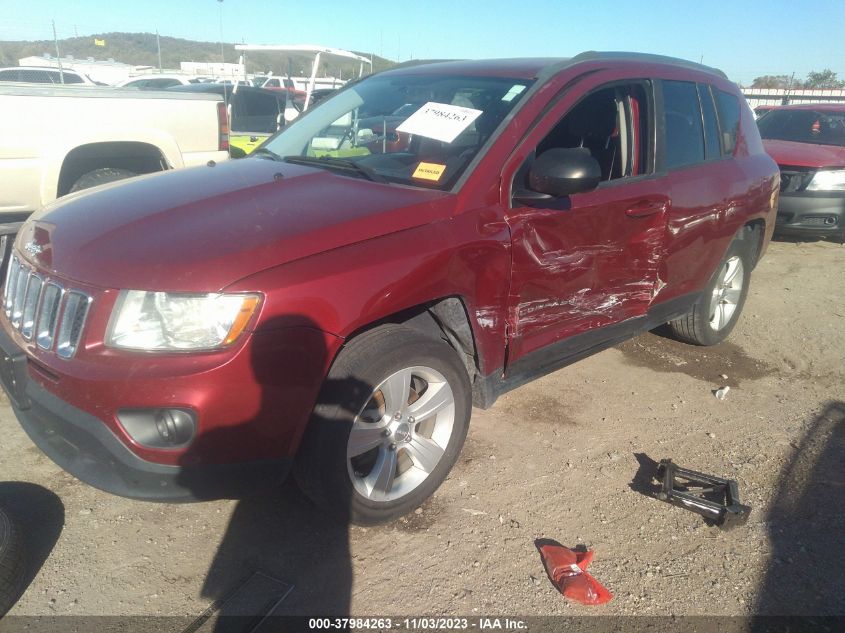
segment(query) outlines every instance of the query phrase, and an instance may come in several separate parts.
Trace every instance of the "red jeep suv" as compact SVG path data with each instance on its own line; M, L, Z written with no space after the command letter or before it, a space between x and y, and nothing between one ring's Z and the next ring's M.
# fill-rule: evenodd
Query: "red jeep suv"
M725 338L737 322L748 291L750 274L772 235L779 184L777 165L764 151L751 111L735 85L717 70L684 61L641 54L587 53L573 58L443 62L399 68L355 82L312 109L263 144L250 159L137 178L69 196L33 215L20 230L8 260L0 333L2 381L19 421L38 447L69 472L100 489L139 499L184 500L236 495L283 479L291 468L299 484L318 504L360 524L387 521L415 508L439 486L455 462L466 436L472 406L490 407L502 392L666 322L683 341L708 346Z

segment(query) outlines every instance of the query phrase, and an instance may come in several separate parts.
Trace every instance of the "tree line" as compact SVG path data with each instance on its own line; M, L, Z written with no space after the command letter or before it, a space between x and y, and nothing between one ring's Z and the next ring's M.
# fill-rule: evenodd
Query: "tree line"
M84 60L89 57L99 60L111 59L128 64L158 67L158 47L160 43L163 68L178 69L180 61L211 62L221 62L221 44L217 42L202 42L161 35L158 42L155 33L135 33L113 32L58 40L61 56L70 55L77 59ZM290 71L292 75L310 74L313 55L292 53L285 55L278 53L249 52L246 56L247 73L265 73L271 71L277 75L285 75ZM19 59L30 56L55 55L55 43L51 41L0 41L0 66L17 66ZM330 58L321 64L320 75L348 78L357 75L359 66L358 61ZM223 57L226 62L237 62L241 53L230 43L223 43ZM394 62L373 55L373 72L390 67ZM369 53L360 53L368 57Z
M825 69L821 71L813 71L809 72L805 80L788 75L766 75L755 78L752 83L751 88L777 89L840 89L845 88L845 80L838 80L837 73L829 69Z

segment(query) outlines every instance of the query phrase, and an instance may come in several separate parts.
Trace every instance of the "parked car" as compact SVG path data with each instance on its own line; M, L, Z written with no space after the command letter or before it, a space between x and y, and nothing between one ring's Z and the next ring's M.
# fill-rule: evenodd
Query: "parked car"
M283 93L245 86L239 86L235 91L231 85L218 83L203 83L186 86L175 86L169 91L178 92L213 94L220 95L230 108L230 153L234 158L242 157L250 153L264 141L277 131L283 123L283 115L287 99Z
M764 105L759 105L753 109L756 118L759 119L766 114L778 106Z
M73 70L67 69L60 70L53 67L33 67L23 66L21 67L0 68L0 82L9 82L49 84L63 84L83 86L92 86L99 85L86 75Z
M145 90L163 90L174 86L195 84L200 83L200 79L196 77L176 74L151 74L132 77L117 84L116 87L123 88L129 88Z
M314 107L243 160L154 175L80 193L38 212L21 229L12 252L0 318L1 378L20 422L37 445L65 470L103 490L140 499L181 500L234 496L280 482L292 468L301 488L325 510L362 524L388 521L417 507L443 482L465 442L472 406L491 407L499 394L667 321L679 339L704 346L724 341L740 317L754 267L772 236L779 179L776 164L764 151L751 110L734 84L718 71L694 63L642 54L586 53L567 60L455 61L408 67L366 77ZM405 103L421 103L397 128L405 142L387 144L379 136L378 118L392 116Z
M18 220L58 197L96 185L137 175L228 159L228 124L225 106L218 96L118 90L110 87L0 85L0 120L5 122L0 160L0 222Z
M808 104L777 107L757 122L765 149L777 161L781 174L781 184L776 229L778 235L833 236L845 244L845 104Z

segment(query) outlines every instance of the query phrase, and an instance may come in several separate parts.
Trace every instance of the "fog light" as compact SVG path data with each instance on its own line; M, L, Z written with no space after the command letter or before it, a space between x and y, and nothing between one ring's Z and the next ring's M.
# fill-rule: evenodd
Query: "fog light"
M168 408L164 409L125 409L118 411L117 417L123 427L133 440L145 447L154 448L180 448L190 443L196 433L196 424L195 413L188 409Z

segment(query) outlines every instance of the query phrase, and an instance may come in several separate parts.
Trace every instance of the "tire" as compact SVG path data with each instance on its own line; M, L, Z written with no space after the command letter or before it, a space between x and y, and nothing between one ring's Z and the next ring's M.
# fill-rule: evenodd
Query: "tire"
M23 586L25 570L23 545L20 531L1 507L0 510L0 617L6 614L18 598Z
M137 175L136 173L125 169L105 167L93 170L84 174L73 184L68 193L79 191L100 185L109 183L133 177Z
M300 488L317 506L340 519L361 525L385 523L411 512L432 495L446 477L457 459L466 437L471 413L471 389L466 369L452 346L404 326L391 324L377 327L351 340L338 355L326 380L300 447L293 473Z
M704 346L716 345L726 339L738 321L747 296L753 263L751 253L750 240L735 239L717 268L700 297L687 314L668 323L675 338L683 342ZM738 271L736 265L737 261L739 265Z

